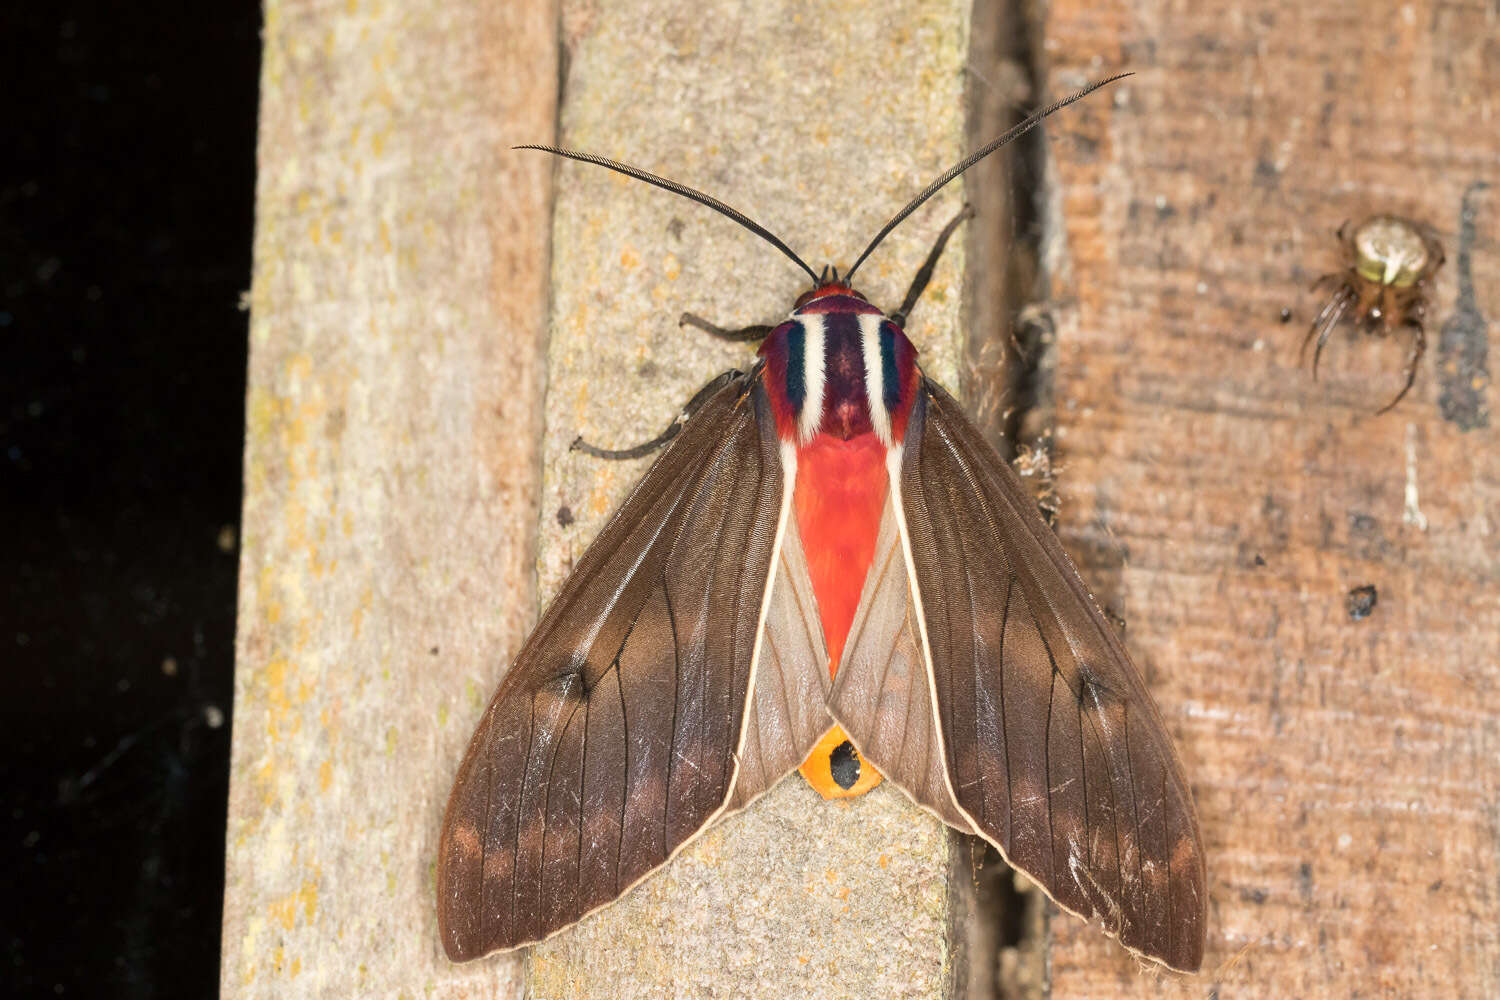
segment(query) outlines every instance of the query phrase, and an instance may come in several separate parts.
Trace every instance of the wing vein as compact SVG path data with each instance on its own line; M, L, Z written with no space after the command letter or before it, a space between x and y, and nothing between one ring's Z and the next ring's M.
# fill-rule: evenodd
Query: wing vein
M582 861L582 851L584 839L584 806L588 760L588 731L591 714L592 699L588 697L591 691L585 691L585 718L579 753L580 757L578 791L578 825L577 846L575 862L575 886L574 890L575 910L581 910L583 904Z
M620 874L628 804L631 745L629 734L629 722L624 695L623 672L616 669L616 687L620 709L622 741L625 756L624 769L624 778L621 782L620 791L621 808L620 813L621 820L618 831L614 869L615 879L615 896L624 889L620 884ZM618 658L612 666L618 668Z
M681 685L680 638L666 573L664 567L661 576L661 586L672 643L673 675L673 706L669 734L665 791L663 798L662 825L664 844L668 834L673 785L672 780L676 754L676 741Z
M999 677L1001 736L1006 769L1006 827L1004 837L1005 846L1008 851L1013 843L1013 817L1015 804L1012 775L1013 767L1009 744L1009 731L1006 722L1006 671L1004 667L1005 637L1008 633L1008 623L1016 574L1012 571L1007 578L1001 626L1001 647L1002 651L1000 668L997 672Z
M542 814L541 843L541 852L538 865L541 889L545 890L547 882L545 861L549 827L550 805L550 798L555 776L555 765L570 725L583 699L575 701L565 721L556 729L557 735L551 748L547 764L547 773L544 789ZM540 910L545 904L539 891L538 901ZM581 826L578 836L581 843ZM583 766L580 761L580 776Z
M1129 751L1129 704L1125 703L1122 709L1122 717L1123 737L1126 749L1126 765L1131 794L1132 818L1134 829L1135 858L1137 867L1137 884L1144 892L1144 871L1142 859L1142 831L1139 814L1139 797L1134 775L1133 756Z
M516 811L516 831L514 839L515 849L512 866L510 909L510 925L514 933L516 900L519 890L519 880L515 878L515 870L519 865L520 831L522 816L521 802L518 801ZM535 738L535 695L530 699L527 748L522 770L522 780L524 784L526 767L529 762Z

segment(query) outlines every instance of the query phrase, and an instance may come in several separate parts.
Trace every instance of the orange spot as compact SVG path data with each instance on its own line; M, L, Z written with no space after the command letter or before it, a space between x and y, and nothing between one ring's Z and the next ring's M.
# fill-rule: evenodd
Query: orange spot
M878 770L868 761L861 758L859 777L852 786L846 789L834 780L830 760L833 751L849 738L840 726L833 726L823 737L810 753L799 769L806 781L826 799L838 799L855 797L864 794L884 780Z

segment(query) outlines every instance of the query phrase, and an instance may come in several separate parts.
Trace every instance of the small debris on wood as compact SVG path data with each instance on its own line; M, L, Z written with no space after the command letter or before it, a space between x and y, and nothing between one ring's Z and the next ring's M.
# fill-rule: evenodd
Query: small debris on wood
M1350 620L1358 621L1368 617L1376 606L1378 597L1376 587L1372 584L1352 588L1348 594L1346 604Z

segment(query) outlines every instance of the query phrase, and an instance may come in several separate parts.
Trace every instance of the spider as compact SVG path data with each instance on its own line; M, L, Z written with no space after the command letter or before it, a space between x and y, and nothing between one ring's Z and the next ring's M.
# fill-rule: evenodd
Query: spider
M1316 380L1319 356L1330 334L1352 307L1352 321L1367 332L1383 336L1400 328L1410 328L1414 334L1403 389L1376 414L1392 409L1411 387L1426 345L1423 324L1426 285L1445 260L1442 249L1430 228L1394 215L1375 215L1351 229L1346 221L1337 232L1348 265L1341 271L1322 276L1312 287L1329 287L1334 291L1315 317L1301 348L1304 357L1308 344L1317 339L1312 372Z

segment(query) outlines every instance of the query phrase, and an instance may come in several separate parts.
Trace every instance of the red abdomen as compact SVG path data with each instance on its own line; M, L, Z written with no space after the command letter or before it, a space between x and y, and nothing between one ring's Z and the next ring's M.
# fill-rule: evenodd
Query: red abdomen
M829 674L835 673L873 556L879 523L888 487L885 447L871 431L845 440L820 432L799 449L794 499L797 522L830 658Z

